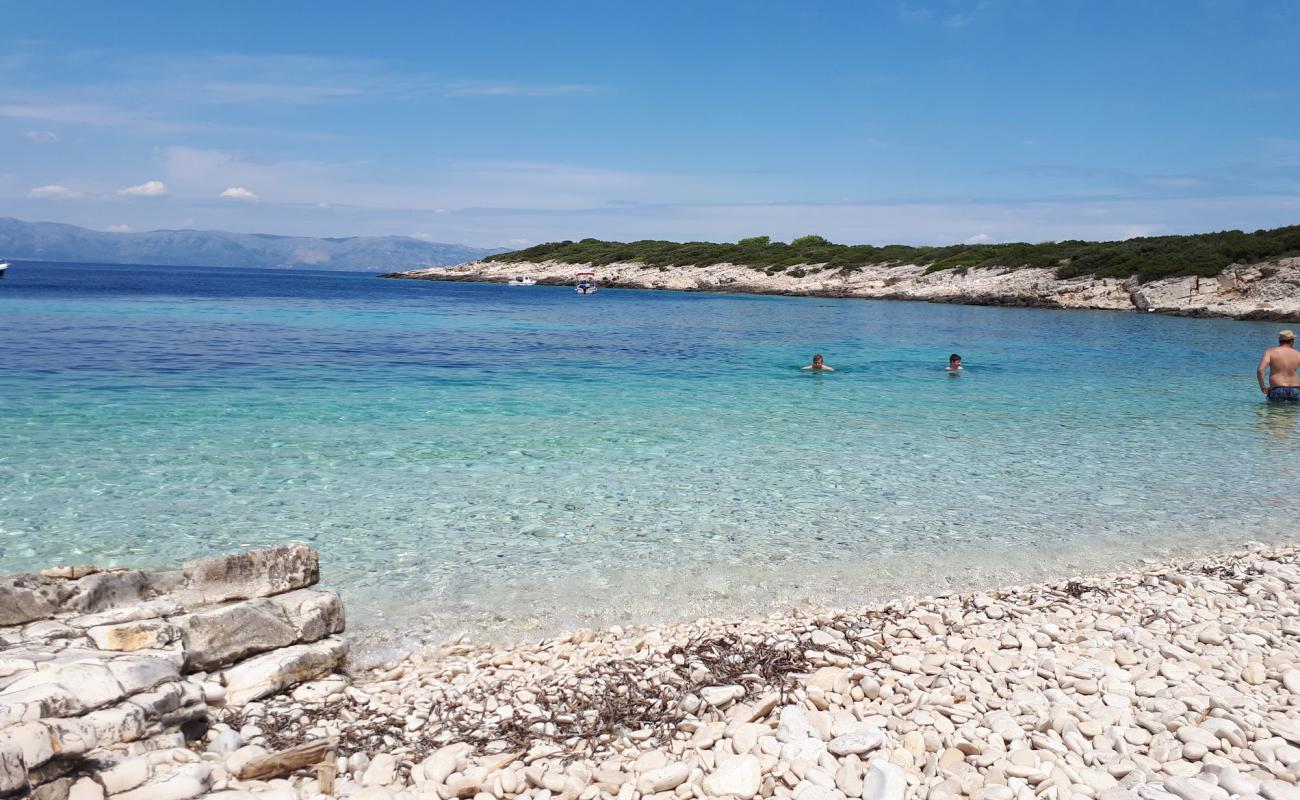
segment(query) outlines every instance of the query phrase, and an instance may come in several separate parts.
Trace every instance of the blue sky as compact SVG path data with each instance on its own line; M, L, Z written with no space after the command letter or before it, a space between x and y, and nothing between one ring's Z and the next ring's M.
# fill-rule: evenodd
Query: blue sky
M0 2L0 215L118 230L188 227L314 235L397 234L470 244L517 246L564 237L730 239L759 233L785 238L814 232L844 242L907 243L1105 238L1300 224L1300 4L1292 0L1026 0L530 2L58 2Z

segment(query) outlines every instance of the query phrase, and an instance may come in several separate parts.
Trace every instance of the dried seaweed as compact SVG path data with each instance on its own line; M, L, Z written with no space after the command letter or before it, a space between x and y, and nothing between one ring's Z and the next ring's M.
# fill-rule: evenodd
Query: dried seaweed
M1106 593L1098 587L1082 583L1076 580L1071 580L1066 583L1064 590L1066 594L1075 599L1080 599L1086 594L1090 592Z
M571 753L581 744L589 752L599 752L621 736L631 733L666 741L686 715L683 700L706 686L733 684L744 686L749 696L777 690L784 698L798 674L808 672L812 665L797 644L748 641L738 634L702 636L649 659L618 658L594 663L575 673L557 674L536 686L470 685L435 703L427 710L428 720L415 742L406 738L406 719L398 714L378 713L350 698L334 703L300 703L295 709L267 708L266 715L246 720L240 712L227 712L222 720L237 729L248 721L258 725L274 750L297 744L304 730L345 715L356 720L343 726L339 734L339 753L374 752L404 744L414 760L450 742L465 742L487 752L527 750L539 743L556 745ZM533 703L513 705L516 714L501 720L486 709L502 690L513 693L526 688L533 696ZM292 726L289 711L295 717L306 716L306 725ZM537 707L531 714L521 713L524 705Z

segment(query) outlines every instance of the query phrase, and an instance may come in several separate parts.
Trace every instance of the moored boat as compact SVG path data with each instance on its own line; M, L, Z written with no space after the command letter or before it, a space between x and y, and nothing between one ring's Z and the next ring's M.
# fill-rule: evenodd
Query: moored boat
M3 279L5 277L7 270L10 265L9 262L0 261L0 279Z
M594 294L598 289L595 279L595 273L591 272L581 272L576 275L575 291L580 294Z
M532 278L524 276L516 276L509 281L506 285L515 286L529 286L536 285L537 281Z

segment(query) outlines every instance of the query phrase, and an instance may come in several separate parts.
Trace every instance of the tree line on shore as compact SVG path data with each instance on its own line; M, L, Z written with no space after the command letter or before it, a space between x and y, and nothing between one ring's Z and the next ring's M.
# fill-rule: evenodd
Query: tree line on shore
M1150 280L1181 276L1213 276L1232 264L1252 264L1300 254L1300 225L1250 232L1235 230L1202 234L1147 237L1108 242L1067 241L1032 243L958 244L945 246L871 245L842 245L812 234L784 243L762 235L743 239L735 243L679 242L656 240L621 242L592 239L546 243L521 250L489 256L488 260L511 262L554 260L567 263L603 266L619 262L639 262L651 268L702 266L725 263L742 265L771 274L785 273L800 277L814 271L854 272L864 267L908 264L926 266L929 272L952 269L960 272L979 267L1022 268L1054 268L1060 278L1088 276Z

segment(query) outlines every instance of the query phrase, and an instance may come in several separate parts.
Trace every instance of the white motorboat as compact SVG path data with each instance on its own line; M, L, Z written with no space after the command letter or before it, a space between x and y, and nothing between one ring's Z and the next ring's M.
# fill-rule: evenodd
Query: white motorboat
M0 262L0 279L4 278L8 268L10 266L9 262Z
M591 272L583 272L576 275L575 291L580 294L592 294L596 293L598 289L595 279L595 273Z
M529 286L536 285L537 281L533 278L522 276L517 276L509 281L507 285L514 286Z

